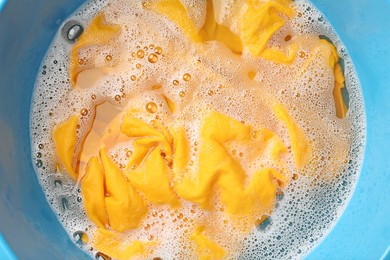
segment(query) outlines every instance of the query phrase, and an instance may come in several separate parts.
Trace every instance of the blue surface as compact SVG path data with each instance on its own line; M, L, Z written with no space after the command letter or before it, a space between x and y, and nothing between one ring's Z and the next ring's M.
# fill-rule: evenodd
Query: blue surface
M82 259L87 257L70 240L52 212L37 181L30 159L29 122L30 101L36 74L45 52L61 21L81 4L83 0L59 0L53 1L37 0L31 1L13 0L8 2L0 16L0 199L0 231L17 257L21 259ZM367 114L367 142L365 158L362 173L354 195L348 207L338 223L325 240L309 255L307 259L380 259L384 255L390 244L390 172L389 168L390 152L390 50L390 2L386 0L345 0L341 1L321 0L313 0L314 4L326 15L344 42L351 56L361 81ZM0 237L0 259L7 259L5 253L10 252Z

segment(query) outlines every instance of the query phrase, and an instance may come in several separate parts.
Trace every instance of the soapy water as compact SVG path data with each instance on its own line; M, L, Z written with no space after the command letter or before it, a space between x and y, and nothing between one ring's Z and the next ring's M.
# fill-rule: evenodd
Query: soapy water
M285 101L291 97L296 97L292 102L308 103L307 110L312 109L309 100L315 105L318 114L330 116L325 129L316 129L314 122L308 122L300 113L309 113L304 109L292 112L297 121L311 129L306 132L312 138L338 136L339 140L349 140L348 158L332 177L320 178L294 173L288 186L277 198L276 208L271 215L252 232L244 237L229 226L221 236L213 238L218 242L225 243L227 233L232 244L239 242L243 247L229 256L238 259L276 259L301 258L318 245L338 220L350 198L359 175L365 143L365 121L362 95L357 77L346 49L324 16L305 0L295 1L297 15L284 26L275 38L281 37L290 32L308 33L327 36L336 47L340 56L344 61L344 72L350 101L347 117L341 121L334 116L334 108L329 105L330 96L320 86L332 85L333 78L328 75L320 76L315 71L301 79L291 82L291 72L287 68L264 61L258 62L244 53L244 63L217 44L209 43L204 55L200 55L184 41L176 40L185 37L173 24L156 23L162 18L155 14L143 15L141 2L124 4L119 1L101 1L91 1L84 5L65 21L62 28L55 38L42 64L42 69L37 77L31 112L31 135L33 160L40 183L52 208L74 242L92 256L104 258L104 254L95 251L83 238L84 232L88 238L93 235L95 228L84 212L80 190L66 173L61 173L56 167L52 132L55 125L66 120L71 114L80 113L81 119L78 138L84 136L88 130L85 126L94 116L93 107L106 101L116 104L120 108L131 106L145 108L148 113L147 121L158 117L166 121L183 123L189 131L189 143L198 143L200 117L193 117L206 106L216 107L225 114L254 125L258 124L271 129L276 127L268 115L273 113L267 109L267 104L273 101ZM122 54L111 50L98 49L105 62L119 63L129 61L132 70L116 71L114 75L106 75L102 81L99 75L94 81L95 87L89 88L87 80L84 88L68 93L72 88L69 78L69 54L74 40L80 35L99 10L105 10L107 19L117 24L125 24L126 32L118 41L126 43ZM136 239L151 240L153 235L166 243L154 252L154 256L169 259L183 258L182 249L185 244L176 228L181 225L190 231L192 226L180 215L207 218L206 213L195 211L192 204L187 203L181 211L173 214L169 210L161 208L152 213L152 217L143 222L141 231L136 234ZM176 118L168 118L169 108L160 96L151 91L149 87L163 85L156 88L174 100L180 115ZM114 159L120 164L126 164L130 147L114 146L112 154L118 154ZM224 19L233 7L226 4L216 19L219 23L230 25L233 32L238 28L235 22ZM190 15L201 20L204 3L200 1L182 1L193 9ZM255 82L262 82L266 97L259 97L257 91L243 86L254 86ZM318 151L318 156L327 158L327 152L333 148L331 140L323 143L323 151ZM279 129L278 135L288 144L288 134ZM189 54L183 57L184 61L175 57L175 50ZM198 104L189 104L192 98L203 101ZM243 163L245 171L252 172L251 166ZM236 87L220 90L219 85ZM219 77L215 78L209 71L217 71ZM195 151L190 160L196 162L197 156ZM196 64L200 64L207 69L197 69ZM271 69L263 71L257 69L266 66ZM317 64L316 71L321 71L321 64ZM139 18L144 24L134 23ZM195 90L201 84L202 91ZM196 163L191 168L196 171ZM284 40L291 41L287 35ZM237 154L246 152L237 150ZM236 248L227 243L227 247ZM322 101L321 95L326 96Z

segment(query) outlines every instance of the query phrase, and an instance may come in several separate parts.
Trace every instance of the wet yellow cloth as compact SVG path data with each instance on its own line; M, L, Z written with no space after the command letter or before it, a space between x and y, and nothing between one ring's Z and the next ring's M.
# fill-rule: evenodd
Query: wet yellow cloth
M285 107L281 104L277 104L274 108L274 112L277 118L285 123L289 133L290 139L296 167L300 169L306 165L308 161L310 154L310 144L304 133L293 118L289 115Z
M165 16L172 21L194 42L202 42L217 41L222 43L228 47L233 53L241 54L243 47L240 37L232 33L228 27L218 24L215 20L213 4L213 0L207 0L206 7L206 18L203 27L199 30L195 27L194 23L190 18L187 10L180 0L161 0L152 4L149 8Z
M197 248L196 252L199 260L219 260L224 258L226 254L226 251L216 243L207 237L204 233L205 228L202 226L196 228L193 233L190 234L190 239L195 243Z
M86 172L81 182L81 191L83 198L84 207L87 214L92 221L99 227L107 227L109 223L107 214L106 210L105 195L105 178L103 169L98 157L92 157L88 162L86 169Z
M76 140L77 140L76 135L77 128L78 122L78 116L72 116L64 122L60 124L55 127L53 135L53 139L55 144L57 155L61 166L63 166L73 179L76 180L78 175L75 171L75 169L73 166L73 160L75 156Z
M231 118L216 112L212 112L205 119L202 127L201 134L202 143L199 155L199 171L195 177L189 176L184 176L175 185L175 189L179 196L185 199L199 204L204 208L210 208L209 203L215 188L219 189L222 202L230 214L253 214L259 208L265 211L270 210L273 206L277 185L277 179L284 181L284 177L275 170L266 168L258 170L250 180L248 186L244 186L246 175L239 162L232 157L226 149L224 145L230 141L248 141L251 136L250 127L239 122Z
M167 203L173 205L177 205L178 203L176 196L170 186L172 175L169 165L172 163L172 137L166 128L162 126L157 126L154 128L130 114L127 114L122 118L121 131L128 136L135 138L133 143L134 147L134 152L126 168L126 175L134 187L141 192L151 202L159 204Z
M241 34L241 38L243 43L248 49L251 54L255 57L261 56L265 59L280 63L290 63L294 60L297 50L297 45L294 43L289 47L287 56L284 52L274 48L267 48L267 44L271 38L286 22L281 16L282 14L290 18L294 15L294 9L288 5L292 2L290 1L270 1L248 0L246 3L246 9L240 20Z
M98 157L92 157L89 161L86 169L86 173L81 181L81 187L85 210L92 221L99 227L105 227L109 226L113 230L123 232L134 228L138 228L141 222L148 212L146 204L137 192L126 179L121 171L116 164L109 156L107 150L104 148L99 151L100 163Z
M106 207L110 225L112 229L121 232L126 231L126 230L139 227L140 223L147 213L147 207L141 197L126 179L117 165L112 160L104 148L99 152L105 174L106 186L106 191L107 195L105 199Z

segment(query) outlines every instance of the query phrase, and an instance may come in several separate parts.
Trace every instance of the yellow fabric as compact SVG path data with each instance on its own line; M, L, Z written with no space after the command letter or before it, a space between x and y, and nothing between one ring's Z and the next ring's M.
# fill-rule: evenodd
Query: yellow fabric
M293 118L289 115L285 107L281 104L277 104L274 108L274 112L277 118L285 123L289 133L293 153L296 167L300 169L305 166L308 161L310 154L310 144L301 128L297 124Z
M233 140L238 141L249 141L251 134L250 127L239 122L231 118L216 112L211 112L204 122L201 133L202 144L200 149L199 158L199 171L195 178L187 176L183 177L182 180L175 183L175 189L179 196L185 199L199 204L204 208L210 207L209 202L212 195L214 186L218 187L221 195L222 204L226 207L228 213L235 214L249 214L254 213L254 210L260 208L266 211L270 209L273 205L277 185L273 178L279 178L280 174L272 174L277 171L270 169L262 169L258 171L250 181L248 186L244 188L244 182L246 175L239 162L237 161L229 154L224 145Z
M154 128L141 120L136 118L130 113L129 113L122 117L121 132L125 134L129 137L137 138L133 143L134 148L134 152L127 165L126 170L126 174L133 168L138 167L147 155L151 150L159 148L165 154L168 159L172 158L172 150L171 148L172 138L168 131L164 127L160 126L155 126L158 128Z
M243 14L240 20L241 38L244 45L254 57L262 56L264 58L280 63L291 63L295 58L297 46L292 45L289 49L289 54L287 55L280 51L272 48L270 49L266 49L268 42L274 34L276 32L285 24L285 20L279 15L282 14L291 18L294 14L294 10L289 5L290 1L268 1L248 0L245 12Z
M271 146L270 151L271 158L272 160L277 166L282 167L283 165L282 160L281 162L282 154L287 153L287 149L282 140L273 132L269 130L265 129L261 129L256 131L255 130L253 137L257 146L262 146L264 150L267 146Z
M333 94L334 99L335 103L336 112L336 116L341 119L345 117L348 109L343 98L341 89L345 87L344 82L345 81L341 66L340 65L340 61L339 56L335 47L333 44L324 39L319 40L325 44L328 45L331 50L331 54L329 58L329 64L332 69L333 69L335 81L334 85Z
M329 58L329 64L331 68L334 68L337 62L338 63L339 61L339 56L336 49L334 45L328 41L324 39L320 39L319 41L330 49L331 52Z
M338 60L338 58L337 51L335 54L334 50L334 46L327 41L323 39L319 39L318 42L315 46L310 52L309 57L301 67L298 73L299 77L300 76L308 70L309 70L311 66L310 65L314 62L321 60L321 57L325 56L325 59L328 59L329 67L330 65L332 69L334 65Z
M222 259L226 256L226 251L216 243L207 237L204 233L205 228L202 226L196 228L193 233L190 234L190 239L195 242L197 249L197 253L198 259L203 260L217 260Z
M287 153L287 149L283 142L282 141L277 135L272 132L268 130L265 130L269 132L268 134L273 136L272 137L269 141L272 142L271 155L271 159L275 162L279 163L279 167L280 165L281 154Z
M171 173L170 169L162 157L158 148L152 150L147 158L143 161L142 165L135 170L129 170L127 175L132 185L145 196L147 200L153 203L160 204L168 203L174 206L178 204L176 196L170 186L171 178Z
M99 161L98 157L92 157L88 162L86 169L86 172L81 182L81 191L83 199L84 208L89 218L99 227L107 227L109 222L106 210L105 197L105 185L104 174L103 169Z
M344 75L343 75L341 67L339 63L337 63L334 68L335 82L334 90L333 91L333 95L335 103L336 111L336 116L341 119L345 117L348 110L343 98L341 89L345 87L344 82Z
M186 139L185 130L181 127L180 127L174 131L173 132L174 147L175 151L174 152L173 169L175 173L175 177L179 177L180 178L184 175L186 166L187 166L189 159L189 149L190 149L187 138Z
M73 159L75 155L76 140L76 136L78 121L78 116L74 115L64 122L56 126L53 134L53 138L55 145L58 158L60 160L61 164L74 180L78 179L77 178L77 174L74 169L73 164Z
M165 16L170 20L174 22L192 41L200 43L201 39L193 22L188 15L186 8L181 2L180 0L161 0L154 3L151 3L149 8Z
M226 45L232 52L241 54L243 46L240 38L236 35L232 33L228 27L216 23L214 15L213 0L207 0L206 18L203 27L198 31L190 18L187 10L180 0L162 0L150 5L151 9L165 16L172 21L194 42L200 42L219 41Z
M287 55L283 52L279 50L274 48L270 48L266 49L261 53L261 57L268 60L272 61L276 63L280 63L289 64L293 62L296 56L297 51L299 46L295 43L293 43L289 46L288 50L288 54Z
M272 209L274 205L277 187L278 186L275 178L282 176L272 169L268 168L264 168L254 173L247 187L243 188L243 180L239 180L234 174L222 174L218 182L221 192L221 198L223 203L226 207L228 212L232 214L244 214L253 217L261 213L268 212Z
M121 232L126 231L126 230L139 227L140 223L147 213L147 207L142 199L125 178L121 171L118 167L115 162L112 161L105 148L100 150L100 157L105 174L106 186L106 191L108 195L105 199L106 207L111 229Z
M199 171L195 179L185 176L180 183L175 184L176 191L180 197L197 203L207 209L209 201L213 192L212 188L217 182L221 174L230 173L238 176L234 182L235 184L242 183L244 176L244 172L238 163L228 153L221 144L230 140L241 140L250 137L250 128L237 121L216 112L212 112L206 119L202 127L201 134L201 145L199 155Z
M246 186L246 175L239 162L230 155L227 148L230 142L240 142L244 145L257 145L259 155L268 147L271 154L271 158L278 166L282 167L281 155L287 150L280 138L270 130L260 129L254 137L251 127L220 113L212 112L204 119L201 130L201 143L199 157L199 171L193 179L186 169L189 159L189 145L184 128L179 127L170 131L155 121L151 126L141 120L136 118L129 112L123 118L120 127L122 132L133 139L135 159L131 158L126 172L129 182L104 148L99 151L100 161L98 157L92 157L89 161L86 169L86 173L81 182L85 209L89 217L99 228L97 237L94 241L94 247L114 258L127 259L144 253L143 244L138 241L125 245L113 232L103 229L109 225L113 231L123 232L138 227L147 213L147 207L137 191L141 192L149 202L160 204L165 203L174 206L180 205L174 191L181 197L199 204L206 209L217 188L227 213L235 215L240 214L253 217L253 222L258 215L272 211L278 186L282 186L289 180L275 169L269 168L263 168L253 173ZM198 255L200 259L219 259L225 255L225 251L212 241L203 235L202 231L198 231L191 235L198 247ZM166 158L171 157L171 168ZM172 179L173 174L179 178ZM174 190L170 187L174 184Z
M194 42L200 42L217 41L222 43L228 47L233 53L241 54L243 49L243 45L248 48L249 52L255 57L261 56L265 59L280 63L290 64L295 58L297 51L297 45L294 43L288 47L287 54L275 48L266 49L266 45L274 33L280 29L285 24L285 20L279 15L282 14L292 18L294 11L289 5L292 1L255 1L251 0L247 1L247 8L240 21L241 35L235 35L228 27L218 24L215 19L213 1L207 0L206 18L203 27L198 31L190 18L187 10L180 0L161 0L149 5L149 8L165 16L172 21Z
M171 171L168 165L172 160L172 137L165 127L158 125L154 128L143 121L134 117L130 114L126 114L123 118L121 126L121 131L129 137L138 138L133 142L134 152L126 168L126 175L134 187L144 194L145 197L151 202L159 204L167 203L173 205L177 205L178 203L176 196L170 186L172 175Z
M146 250L145 246L148 246L150 243L135 241L130 242L120 237L120 235L108 230L99 227L93 239L92 243L94 248L99 251L115 259L122 260L126 260L134 258L145 254Z
M214 41L218 41L224 44L234 53L241 54L243 47L241 39L237 35L233 34L229 28L225 26L218 24L215 19L213 1L211 0L207 0L207 4L206 17L205 22L199 33L203 42Z
M76 84L78 75L84 70L93 68L93 64L79 65L79 51L84 48L92 46L105 45L118 36L122 28L118 25L107 24L104 14L100 13L92 20L90 24L85 30L74 45L71 52L70 59L70 64L69 75L71 83L74 87Z

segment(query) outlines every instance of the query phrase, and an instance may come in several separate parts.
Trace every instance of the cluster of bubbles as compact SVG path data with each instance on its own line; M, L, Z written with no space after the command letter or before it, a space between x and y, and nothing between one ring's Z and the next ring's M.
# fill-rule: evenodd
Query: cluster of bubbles
M191 148L189 168L190 172L197 172L199 151L201 118L211 108L245 123L269 129L277 133L286 144L290 144L288 134L273 115L271 103L279 102L285 104L293 116L303 128L309 139L324 140L322 149L315 151L318 161L316 167L303 174L294 170L292 156L287 158L292 180L283 193L279 194L274 212L269 217L260 217L255 229L248 236L237 232L226 218L221 205L215 202L215 207L222 211L212 213L200 210L190 203L183 202L183 208L177 211L162 207L154 208L137 232L128 235L128 239L137 239L145 241L165 241L155 251L155 256L163 259L184 258L195 254L183 237L188 235L196 225L192 219L219 219L213 226L226 225L225 230L212 239L227 249L233 259L276 259L299 258L311 251L330 230L340 216L353 191L360 170L364 145L364 109L358 80L351 61L342 43L324 16L305 0L294 1L297 15L292 19L271 39L270 44L281 47L295 40L297 34L325 35L331 39L344 62L344 70L350 99L348 116L343 120L336 119L332 95L334 75L319 61L299 78L295 77L316 42L311 38L307 38L293 65L287 66L260 59L255 60L245 51L241 56L233 54L220 43L212 42L202 45L192 44L175 24L154 12L146 11L142 3L116 0L92 0L77 10L64 24L62 31L57 35L47 53L37 77L31 113L31 134L33 158L39 180L51 206L75 243L97 259L110 259L105 254L95 251L88 242L95 232L95 228L84 212L80 191L66 173L61 173L56 166L55 148L52 139L52 132L55 125L66 120L71 114L78 114L80 118L77 136L80 141L86 135L95 115L95 106L104 102L109 102L124 110L134 108L146 111L139 117L148 122L157 120L167 125L184 126ZM68 76L69 64L69 54L75 40L98 12L104 12L108 22L120 24L123 31L117 40L116 50L92 47L82 53L81 64L97 55L103 64L113 67L109 74L96 79L93 87L82 89L72 87ZM331 178L321 178L319 169L326 170L326 162L332 154L335 141L348 145L347 160ZM233 145L229 148L232 155L239 159L247 172L253 172L266 162L261 160L254 165L247 157L247 150L238 145ZM205 1L195 1L185 0L185 4L199 29L204 18ZM235 4L225 1L216 19L236 32L238 28L237 21L228 18ZM134 151L130 144L115 147L111 152L122 169ZM312 112L320 116L313 122L308 119ZM320 120L326 126L325 130L316 125ZM170 106L169 102L174 103L174 112ZM302 103L308 104L304 109Z

